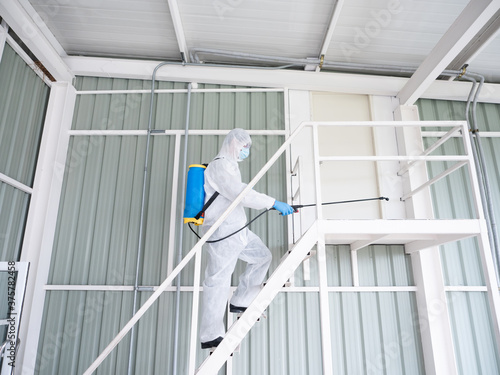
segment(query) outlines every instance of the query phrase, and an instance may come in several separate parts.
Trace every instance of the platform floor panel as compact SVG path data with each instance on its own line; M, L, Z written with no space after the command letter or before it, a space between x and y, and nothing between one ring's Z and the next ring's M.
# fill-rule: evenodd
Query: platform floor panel
M486 224L476 219L450 220L385 220L380 219L376 220L318 220L318 231L324 235L326 244L351 245L352 250L357 250L363 247L375 244L396 244L405 245L407 252L411 252L480 235Z

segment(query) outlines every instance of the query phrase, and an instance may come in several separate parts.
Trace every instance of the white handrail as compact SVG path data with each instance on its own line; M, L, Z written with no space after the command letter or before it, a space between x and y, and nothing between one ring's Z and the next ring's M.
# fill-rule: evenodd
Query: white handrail
M302 122L285 142L281 146L244 189L215 223L182 260L172 272L133 316L116 336L82 375L91 375L123 338L151 306L170 285L175 278L195 255L199 253L205 243L249 192L276 161L301 131L307 126L311 126L315 128L321 126L392 127L421 127L430 126L453 127L462 122L456 121L442 121L438 122L432 121L415 121L407 122L385 121L337 122ZM321 204L317 208L319 216L321 216Z
M282 145L245 188L231 204L228 208L207 232L190 251L166 279L134 315L118 334L84 373L83 375L91 375L118 344L129 331L146 312L149 308L159 297L171 283L179 273L197 253L201 251L203 245L218 228L242 200L246 195L257 183L260 179L270 168L290 144L297 134L301 132L307 123L302 123L286 141Z

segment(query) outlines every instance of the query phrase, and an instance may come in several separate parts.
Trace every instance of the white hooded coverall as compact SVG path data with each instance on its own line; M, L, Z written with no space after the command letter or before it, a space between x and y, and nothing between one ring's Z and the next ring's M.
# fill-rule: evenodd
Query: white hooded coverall
M238 259L248 262L246 269L239 279L239 284L231 299L231 304L241 307L248 307L260 290L272 259L270 251L257 235L246 228L240 232L220 242L206 244L207 263L203 285L203 296L202 315L200 329L200 339L201 343L211 341L225 334L224 316L231 286L231 277ZM240 150L245 146L251 147L251 140L249 135L244 129L233 129L226 137L219 153L216 157L208 166L205 172L205 182L206 202L217 190L220 194L206 211L203 227L205 232L209 229L247 185L243 183L238 165ZM247 221L244 207L256 209L268 209L273 206L275 199L255 191L251 190L209 239L216 240L234 232L244 226Z

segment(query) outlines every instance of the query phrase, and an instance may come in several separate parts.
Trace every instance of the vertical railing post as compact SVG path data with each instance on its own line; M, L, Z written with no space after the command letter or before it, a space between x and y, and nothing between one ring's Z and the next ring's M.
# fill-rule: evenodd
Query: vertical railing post
M333 375L332 349L331 338L330 315L328 285L326 261L326 247L324 237L324 233L319 233L317 245L318 276L319 280L319 294L320 310L321 332L322 349L323 375ZM316 200L316 205L317 219L322 221L323 217L322 200L321 185L320 162L318 125L313 124L313 146L314 158L315 178Z
M201 262L202 253L198 252L195 256L194 276L193 287L193 296L191 320L191 333L189 351L189 364L188 375L195 375L196 365L196 352L197 354L196 346L198 342L198 322L199 308L200 284Z
M313 133L313 146L314 160L315 178L316 200L316 206L317 220L323 219L322 198L321 187L320 164L319 146L318 127L317 123L312 125Z

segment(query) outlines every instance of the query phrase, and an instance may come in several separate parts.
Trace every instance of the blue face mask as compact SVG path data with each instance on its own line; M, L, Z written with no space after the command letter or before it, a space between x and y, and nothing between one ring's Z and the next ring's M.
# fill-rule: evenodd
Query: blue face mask
M240 151L239 155L239 159L242 160L246 159L249 155L250 151L249 152L249 148L245 148L245 147Z

